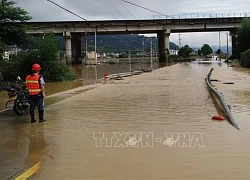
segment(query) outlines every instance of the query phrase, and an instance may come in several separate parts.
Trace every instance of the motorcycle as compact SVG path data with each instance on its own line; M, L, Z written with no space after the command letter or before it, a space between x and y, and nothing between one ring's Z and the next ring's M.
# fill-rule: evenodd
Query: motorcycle
M13 84L11 87L7 88L1 88L4 90L8 92L9 99L6 103L6 108L13 108L13 111L18 115L23 115L26 111L29 106L30 106L29 99L29 95L27 86L26 86L24 81L18 76L17 79L16 84ZM19 87L19 82L21 82L23 84L22 87Z

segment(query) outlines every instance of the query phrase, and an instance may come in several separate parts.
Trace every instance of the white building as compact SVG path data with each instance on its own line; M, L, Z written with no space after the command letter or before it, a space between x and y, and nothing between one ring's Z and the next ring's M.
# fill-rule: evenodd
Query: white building
M9 60L9 52L5 51L2 56L4 60L5 59Z
M178 51L180 50L171 50L169 51L170 55L178 55Z
M93 50L92 52L88 52L87 55L88 59L95 59L95 52ZM98 57L97 54L96 52L96 57Z

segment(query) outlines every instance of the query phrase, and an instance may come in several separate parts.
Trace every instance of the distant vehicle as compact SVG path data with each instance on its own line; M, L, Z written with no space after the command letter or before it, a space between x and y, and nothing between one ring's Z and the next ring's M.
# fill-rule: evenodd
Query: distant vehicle
M206 55L206 58L212 58L212 55Z

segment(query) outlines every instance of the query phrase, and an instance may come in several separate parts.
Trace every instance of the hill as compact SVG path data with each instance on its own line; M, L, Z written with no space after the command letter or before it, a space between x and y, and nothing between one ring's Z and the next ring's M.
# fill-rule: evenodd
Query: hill
M141 36L136 34L130 35L131 34L127 34L123 35L98 35L97 38L97 51L100 53L114 52L129 51L127 50L136 51L142 51L142 38L145 36ZM88 36L88 51L94 51L94 36ZM58 37L58 41L60 49L61 50L65 50L65 42L63 37ZM146 38L148 39L145 39L145 51L149 52L150 50L150 39ZM153 48L158 48L158 39L154 37L153 42ZM175 44L171 42L170 43L170 49L179 49L179 47ZM82 50L85 50L85 37L83 37L82 42Z
M227 53L227 46L221 46L221 49L223 53ZM219 46L211 46L211 47L215 53L219 48ZM228 49L229 55L232 51L232 47L230 46L229 45Z

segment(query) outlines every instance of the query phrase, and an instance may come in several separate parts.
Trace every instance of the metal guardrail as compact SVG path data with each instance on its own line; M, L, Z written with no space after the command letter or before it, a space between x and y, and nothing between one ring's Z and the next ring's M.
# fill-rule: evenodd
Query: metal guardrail
M109 79L118 79L116 78L121 79L124 77L133 76L134 75L138 75L144 72L142 71L130 71L132 72L119 73L115 74L111 74L109 75ZM103 79L105 79L104 77Z
M189 14L173 15L169 15L165 16L161 15L153 15L153 19L189 19L206 18L225 18L242 17L250 17L250 12L246 13L231 13L225 14L221 13L215 14Z
M236 123L233 116L232 115L231 110L229 106L229 105L226 104L224 99L222 93L220 93L217 89L212 86L210 82L210 78L211 74L214 69L212 68L209 73L205 79L206 82L211 91L215 94L217 99L221 106L225 114L229 119L231 123L236 129L240 130L240 129Z

